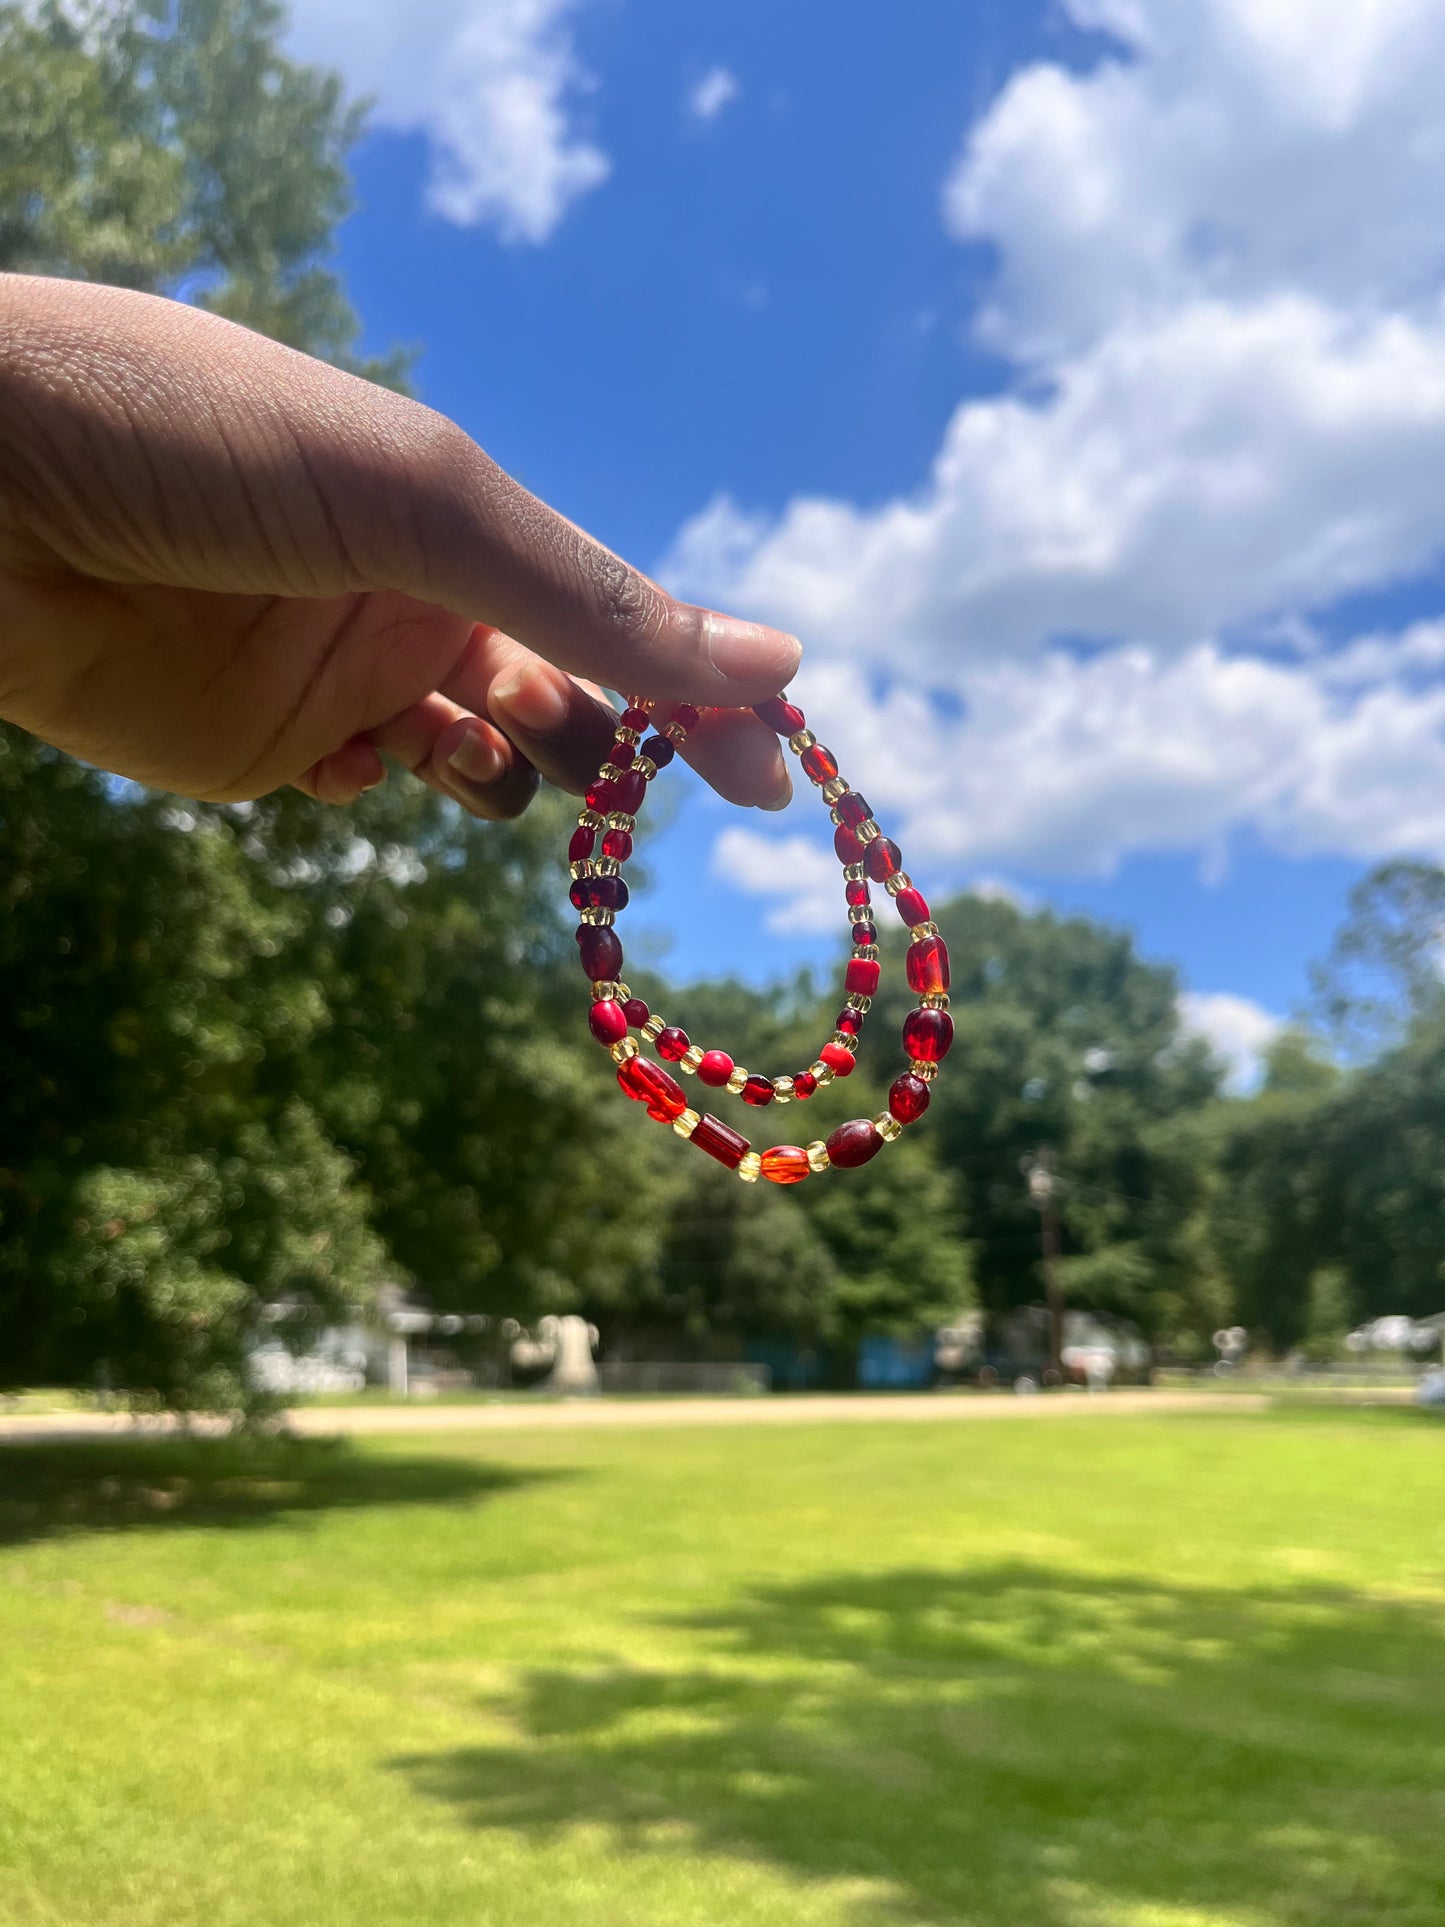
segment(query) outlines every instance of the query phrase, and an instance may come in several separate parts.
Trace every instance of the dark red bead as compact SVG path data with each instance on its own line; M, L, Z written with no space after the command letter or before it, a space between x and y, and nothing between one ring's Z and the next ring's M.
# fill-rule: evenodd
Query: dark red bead
M851 1006L845 1006L838 1014L833 1028L847 1035L856 1036L861 1034L863 1023L863 1013Z
M625 908L629 900L630 892L624 879L618 874L587 878L592 895L593 906L618 911Z
M660 1121L671 1121L687 1108L685 1091L675 1078L660 1065L639 1054L625 1060L618 1070L617 1079L619 1085L630 1098L646 1104L648 1115Z
M648 1005L640 998L633 997L627 1000L622 1006L630 1027L639 1029L648 1021L650 1014Z
M742 1102L755 1107L762 1107L773 1102L775 1094L771 1080L759 1074L755 1074L748 1077L741 1091Z
M817 1079L811 1071L805 1071L798 1074L794 1079L793 1095L795 1099L806 1100L814 1094L817 1088Z
M734 1061L728 1053L720 1050L710 1050L705 1052L697 1067L697 1075L700 1082L710 1087L720 1088L725 1086L735 1067Z
M647 711L629 706L618 719L618 727L625 728L640 732L648 728L651 721Z
M855 1061L852 1053L844 1044L829 1042L823 1046L819 1054L820 1061L833 1070L838 1077L848 1077L855 1067Z
M941 938L931 937L912 942L908 949L906 959L906 975L910 987L920 995L947 992L950 983L949 960L946 945Z
M685 1030L675 1026L669 1026L660 1032L655 1041L655 1047L659 1056L673 1062L680 1061L690 1047L690 1040Z
M864 847L853 830L841 824L835 829L834 840L834 848L839 861L846 867L864 860Z
M580 911L593 907L590 890L591 878L576 878L570 883L568 895L573 906Z
M890 1112L900 1123L907 1124L916 1120L927 1110L931 1095L928 1083L914 1073L906 1072L895 1079L889 1090L888 1105Z
M851 925L851 939L855 946L867 945L876 943L878 935L876 925L870 922L858 922Z
M799 760L802 768L812 781L821 786L838 775L838 764L833 752L822 744L816 743L801 754Z
M615 981L620 977L623 961L623 948L620 940L612 928L600 925L585 925L580 927L577 938L582 966L587 977L593 981Z
M841 822L856 830L861 824L870 819L872 813L869 804L859 793L851 791L844 794L835 806Z
M573 833L568 846L568 862L582 861L591 857L595 846L595 830L585 826L579 826Z
M871 903L870 891L867 882L862 880L848 880L845 885L845 901L851 908Z
M854 1119L837 1127L826 1140L826 1148L830 1164L842 1168L856 1168L871 1160L882 1147L884 1140L870 1120Z
M676 746L666 738L656 734L647 738L641 745L640 754L649 758L659 770L670 764L676 755Z
M898 891L893 899L901 920L910 928L932 919L928 903L919 891L911 886Z
M584 794L584 800L588 808L604 815L615 808L613 782L609 779L599 777L593 781Z
M910 1012L903 1025L903 1043L910 1058L916 1061L935 1063L942 1061L952 1046L954 1035L953 1020L947 1011L930 1008L919 1008Z
M602 847L603 855L607 858L623 863L631 856L633 848L633 838L629 832L617 829L609 829L604 835Z
M613 800L609 806L610 810L627 814L635 814L643 799L646 789L646 780L640 771L634 768L620 772L612 783Z
M750 1148L749 1141L722 1121L709 1114L703 1114L693 1132L689 1141L730 1169L736 1169Z
M897 873L901 867L901 852L896 844L887 838L879 836L868 844L863 858L868 876L877 882L884 882L889 877Z
M687 730L691 730L699 721L700 713L697 708L689 704L681 704L674 709L670 720Z
M594 1002L589 1013L589 1028L600 1043L611 1046L627 1034L628 1020L622 1005L614 1000Z
M778 696L753 706L754 712L766 725L781 736L790 737L806 727L805 715L797 706Z
M848 993L871 997L876 993L881 975L881 965L877 959L866 959L854 956L848 963L845 974L845 986Z
M633 745L625 741L617 741L612 745L607 758L609 764L619 769L625 769L636 759L637 751Z

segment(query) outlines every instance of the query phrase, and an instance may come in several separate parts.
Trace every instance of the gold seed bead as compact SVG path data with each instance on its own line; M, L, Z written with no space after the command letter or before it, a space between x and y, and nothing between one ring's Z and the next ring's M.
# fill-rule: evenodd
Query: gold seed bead
M866 871L862 861L844 866L843 875L846 881L856 882L865 880Z
M596 775L598 781L610 781L619 773L616 767L609 762L604 761L598 768Z
M615 999L623 1002L630 1000L632 994L629 986L624 982L618 981L615 986Z
M609 1001L618 1000L621 987L616 980L594 980L591 986L592 994L594 1001Z
M841 818L837 809L833 808L829 811L830 820L836 827L841 826Z
M761 1170L761 1155L754 1151L748 1151L742 1158L737 1168L737 1175L744 1183L754 1183L758 1181Z
M610 1046L610 1053L614 1061L620 1065L639 1053L639 1049L636 1040L627 1035Z
M813 1173L820 1173L829 1168L830 1161L824 1140L816 1140L806 1145L806 1153L810 1169Z
M915 941L919 941L939 936L939 927L935 921L929 920L910 927L910 938Z
M623 812L614 812L609 814L604 818L606 827L631 833L635 829L636 816Z
M599 876L609 876L619 874L621 865L618 860L607 857L592 859L592 874Z
M861 1014L866 1014L871 1008L873 1000L871 996L867 996L859 993L850 993L846 1000L847 1006L857 1011Z
M630 767L641 775L645 781L651 781L657 773L657 766L653 759L647 756L638 756Z
M616 740L627 743L635 747L640 743L642 732L628 727L619 727L615 731Z
M700 1121L700 1114L689 1108L680 1113L673 1121L673 1128L677 1135L685 1139L690 1139Z
M840 1045L851 1053L856 1053L858 1040L851 1034L836 1030L828 1039L829 1045Z
M877 1114L873 1120L875 1129L887 1141L894 1141L902 1134L903 1125L885 1109Z
M800 755L815 744L817 739L811 731L805 728L790 736L788 746L795 755Z
M869 961L877 960L879 956L879 946L875 943L862 944L855 947L852 954L855 959Z
M589 808L581 811L577 819L579 827L583 827L595 830L603 827L607 819L600 813Z
M885 880L884 888L890 896L896 896L904 889L912 887L912 881L908 874L900 871Z
M881 831L877 823L870 817L857 827L856 832L859 841L865 846L881 836Z
M867 922L872 921L873 911L870 904L848 905L848 915L850 923Z
M831 806L837 803L844 794L848 793L850 786L840 775L827 781L821 786L823 799Z
M687 1051L678 1063L678 1068L685 1073L694 1074L702 1060L704 1053L702 1046L693 1044Z
M920 1060L911 1060L909 1066L910 1072L925 1082L931 1082L937 1077L937 1064Z
M819 1086L825 1086L834 1082L835 1074L832 1067L819 1060L810 1065L810 1072Z
M585 859L571 862L569 866L569 875L574 881L583 878L590 874L590 861Z
M626 707L638 710L649 714L653 705L653 699L646 696L628 695L624 698Z
M609 908L591 908L580 913L580 921L586 924L603 927L609 927L614 923L615 913Z
M737 1094L741 1092L750 1074L746 1069L740 1066L736 1066L728 1078L726 1087L730 1093Z
M662 733L666 739L679 746L686 740L687 729L681 724L676 722L669 722L665 727Z
M949 1007L949 998L947 993L939 992L930 992L923 995L920 1000L921 1007L947 1011Z
M641 1028L641 1035L649 1042L653 1042L666 1026L665 1020L660 1015L651 1015Z
M790 1076L780 1076L772 1080L775 1098L778 1103L786 1103L793 1100L795 1080Z

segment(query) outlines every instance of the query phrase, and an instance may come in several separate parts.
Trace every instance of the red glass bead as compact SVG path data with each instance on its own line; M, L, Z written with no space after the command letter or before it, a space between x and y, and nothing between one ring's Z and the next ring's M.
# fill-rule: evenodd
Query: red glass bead
M806 1150L798 1146L780 1145L763 1152L760 1159L761 1173L763 1177L777 1184L792 1184L808 1177L811 1169Z
M623 947L613 928L599 925L584 925L579 927L577 939L584 974L593 981L619 979L623 963Z
M648 1022L650 1014L648 1005L640 998L633 997L627 1000L622 1006L630 1027L639 1029Z
M853 830L841 823L835 830L834 841L835 852L840 862L846 866L861 862L864 856L864 847Z
M755 1107L763 1107L773 1102L775 1094L771 1080L759 1074L755 1074L748 1077L741 1091L742 1102Z
M617 1081L626 1094L635 1101L645 1103L649 1116L659 1121L672 1121L687 1107L685 1091L675 1078L660 1065L639 1054L626 1060L618 1070Z
M710 1050L705 1052L697 1067L697 1075L700 1082L712 1088L720 1088L725 1086L735 1067L731 1056L720 1050Z
M946 945L941 938L931 937L918 940L909 946L906 958L906 975L910 987L920 995L946 992L950 982L949 961Z
M582 861L591 857L595 846L595 830L585 826L579 826L573 833L568 846L568 862Z
M709 1114L703 1114L691 1135L690 1142L730 1169L736 1169L750 1148L749 1141L722 1121Z
M592 907L589 878L576 878L570 882L568 896L573 906L580 911Z
M854 1119L837 1127L826 1140L826 1148L830 1164L843 1168L855 1168L868 1162L881 1149L884 1140L873 1124L868 1119Z
M661 1031L656 1038L655 1047L660 1057L673 1062L680 1061L690 1047L690 1040L685 1030L675 1026L669 1026Z
M807 727L803 710L779 696L753 706L754 712L766 725L781 736L790 737Z
M641 744L640 754L649 758L659 770L670 764L676 755L676 747L670 740L654 734Z
M793 1097L797 1100L806 1100L814 1094L817 1088L817 1080L814 1074L808 1070L797 1075L794 1079Z
M622 1005L613 999L593 1003L589 1013L589 1026L595 1038L606 1046L617 1042L627 1034L628 1020Z
M871 808L865 799L858 792L849 791L842 796L835 807L842 823L855 830L872 816Z
M868 876L877 882L883 882L901 869L901 851L893 841L881 836L868 843L863 859Z
M584 800L588 808L604 815L615 809L613 782L609 779L598 777L587 789L584 794Z
M609 764L619 769L625 769L636 759L637 751L633 745L625 741L616 741L613 745L607 758Z
M890 1112L900 1123L907 1124L913 1122L927 1110L930 1100L929 1084L911 1072L905 1072L895 1079L889 1090L888 1105Z
M646 791L646 780L639 770L632 768L618 773L611 785L613 799L608 806L610 810L634 815L641 803Z
M681 704L674 709L670 720L687 730L691 730L699 721L700 713L697 708L689 704Z
M838 764L833 752L822 744L815 743L801 754L799 761L804 771L815 783L822 785L838 776Z
M903 1025L903 1041L909 1057L917 1061L935 1063L942 1061L952 1046L954 1035L953 1020L947 1011L930 1008L919 1008L910 1012Z
M881 974L881 966L879 960L854 957L848 963L845 974L845 987L849 993L872 997L877 990Z
M873 944L877 942L877 926L870 922L860 922L851 925L851 941L857 946Z
M622 714L618 721L618 727L631 729L640 732L648 728L650 723L650 717L645 710L629 707Z
M619 829L610 829L604 835L602 848L604 857L620 862L625 862L631 856L633 848L633 839L630 833Z
M851 1074L856 1065L852 1052L845 1046L839 1043L829 1042L823 1046L819 1053L819 1060L833 1070L838 1077L846 1077Z
M851 1006L845 1006L838 1014L833 1028L848 1035L857 1036L861 1034L863 1023L863 1014Z
M930 920L931 914L927 901L917 889L910 887L898 891L893 899L901 920L910 928Z
M626 907L630 896L629 888L622 876L614 874L586 879L593 906L618 911Z
M871 902L869 887L864 880L848 880L845 886L845 901L851 907L866 905Z

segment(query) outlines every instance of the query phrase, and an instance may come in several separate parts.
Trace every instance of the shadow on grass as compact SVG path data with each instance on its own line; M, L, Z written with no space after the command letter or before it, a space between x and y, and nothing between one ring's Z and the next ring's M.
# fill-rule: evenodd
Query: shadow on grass
M838 1882L835 1917L866 1927L905 1922L944 1927L1316 1927L1326 1919L1436 1927L1445 1914L1439 1827L1445 1820L1445 1631L1438 1608L1311 1586L1246 1591L1073 1576L1045 1566L1006 1564L965 1572L912 1570L768 1590L682 1626L702 1656L686 1670L534 1671L492 1709L510 1721L518 1740L394 1763L420 1792L455 1806L474 1827L518 1831L545 1846L578 1822L604 1825L617 1851L641 1855L719 1854L765 1863L805 1882Z
M474 1463L448 1457L363 1457L346 1440L242 1439L108 1440L0 1446L0 1547L74 1532L207 1527L246 1527L323 1511L409 1505L468 1504L559 1474Z

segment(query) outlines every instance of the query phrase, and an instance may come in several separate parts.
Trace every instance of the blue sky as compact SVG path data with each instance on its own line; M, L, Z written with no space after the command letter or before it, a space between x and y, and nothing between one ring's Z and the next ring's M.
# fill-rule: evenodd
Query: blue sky
M357 155L358 212L344 230L342 265L374 346L417 343L421 391L555 506L693 597L795 627L810 651L799 692L934 894L970 881L1132 925L1146 951L1180 964L1198 1022L1243 1053L1299 1001L1355 876L1398 849L1445 856L1440 530L1445 528L1445 213L1445 113L1428 81L1445 49L1445 6L1394 0L1367 11L1342 0L1070 0L1069 6L918 1L885 17L842 0L684 9L636 0L299 0L295 44L377 97L377 124ZM654 884L628 914L678 974L727 969L764 979L833 953L838 919L821 809L806 795L785 819L739 816L691 786L651 853Z

